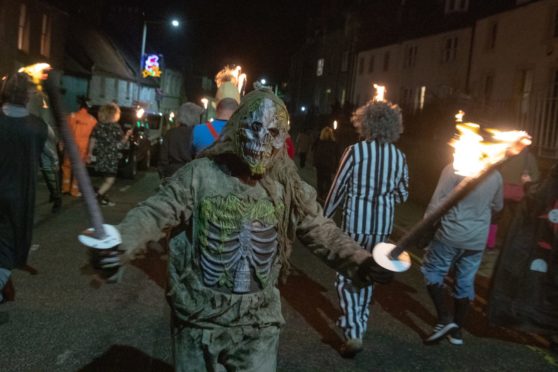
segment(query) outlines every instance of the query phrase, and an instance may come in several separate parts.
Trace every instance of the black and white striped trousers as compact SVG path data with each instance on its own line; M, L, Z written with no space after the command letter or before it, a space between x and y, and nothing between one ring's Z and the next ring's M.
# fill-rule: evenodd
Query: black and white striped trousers
M370 312L369 306L372 301L373 291L373 285L357 289L352 286L351 280L338 273L337 278L335 283L339 300L340 307L343 314L339 319L337 324L342 330L346 339L362 339L366 331ZM375 245L380 242L387 242L389 235L375 235L347 233L350 236L364 249L371 252Z

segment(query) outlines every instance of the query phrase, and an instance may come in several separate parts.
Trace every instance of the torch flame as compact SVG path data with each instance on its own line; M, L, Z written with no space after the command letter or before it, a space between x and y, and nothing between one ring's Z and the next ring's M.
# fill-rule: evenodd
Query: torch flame
M47 63L37 63L32 65L26 66L19 69L18 72L26 74L30 76L34 84L38 86L40 90L42 81L46 80L48 76L48 72L52 67Z
M338 121L336 120L334 120L333 125L333 129L336 130L338 126Z
M464 119L465 112L461 110L459 110L455 116L456 122L461 123L463 122L463 117Z
M200 100L205 110L206 109L207 109L209 101L207 97L206 99L205 97Z
M375 88L375 93L373 99L374 102L382 102L385 100L384 98L386 90L385 86L376 84L373 84L374 90Z
M453 166L456 174L470 177L474 177L491 165L511 156L516 155L520 152L527 146L531 144L531 138L525 131L507 131L505 132L492 129L485 130L493 137L489 140L485 140L480 134L480 125L473 123L461 123L456 126L459 133L457 137L449 143L454 149L454 157Z

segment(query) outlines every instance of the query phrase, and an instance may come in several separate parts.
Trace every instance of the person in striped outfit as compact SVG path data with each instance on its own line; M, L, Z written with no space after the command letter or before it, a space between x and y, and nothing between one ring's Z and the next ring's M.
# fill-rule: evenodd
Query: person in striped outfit
M346 148L333 183L325 203L324 213L326 217L331 218L340 204L343 203L342 229L365 249L370 252L377 243L387 241L392 231L395 204L405 202L408 196L408 170L405 156L394 144L398 139L403 130L401 110L398 106L384 101L377 102L371 101L355 111L351 120L363 140ZM346 339L340 350L342 357L352 357L362 350L362 340L366 331L369 314L369 306L372 300L373 286L355 288L349 279L338 273L336 283L337 292L342 313L338 323Z

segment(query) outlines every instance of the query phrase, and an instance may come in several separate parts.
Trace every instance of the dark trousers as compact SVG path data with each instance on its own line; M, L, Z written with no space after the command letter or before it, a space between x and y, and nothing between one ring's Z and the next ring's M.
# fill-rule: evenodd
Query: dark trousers
M307 152L302 152L300 153L299 154L299 159L300 167L303 168L305 167L306 159Z

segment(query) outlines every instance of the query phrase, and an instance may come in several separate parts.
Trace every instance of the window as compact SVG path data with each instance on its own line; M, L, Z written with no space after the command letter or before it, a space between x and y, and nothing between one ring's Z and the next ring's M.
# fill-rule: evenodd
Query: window
M418 48L415 44L411 46L407 46L405 50L404 60L403 63L403 67L407 68L414 67L416 64L417 52Z
M50 57L51 37L51 20L48 14L43 14L42 19L41 29L40 48L40 54L46 57Z
M5 34L6 14L6 7L4 3L4 1L0 0L0 38L4 38Z
M524 115L528 113L529 109L529 103L531 95L533 82L533 70L520 70L519 93L519 98L520 102L519 103L520 113Z
M99 97L104 98L106 93L106 82L104 77L100 77L99 92Z
M388 71L389 69L390 57L390 53L388 50L384 55L383 67L383 71Z
M324 65L324 60L325 59L321 58L317 60L316 76L321 76L323 75Z
M342 55L341 66L341 72L347 72L348 69L349 53L348 51L344 51Z
M456 60L457 53L458 39L457 37L451 37L445 39L442 52L442 63L446 63L451 62Z
M423 110L425 102L426 94L426 86L421 86L419 96L419 109L422 110Z
M358 68L358 74L361 75L363 74L364 70L364 57L360 57L359 59Z
M370 74L373 73L374 69L375 59L373 55L371 55L369 59L368 69L368 73Z
M25 4L20 4L20 12L18 22L18 36L17 43L18 49L23 51L28 52L29 46L29 24L28 19L27 8Z
M486 49L488 50L492 50L495 48L498 30L498 24L496 23L492 23L489 27L487 35L486 44Z
M485 104L489 104L492 98L493 89L494 81L494 76L490 74L485 77L484 86L484 90L483 95Z
M469 4L469 0L446 0L445 3L445 13L447 14L459 12L467 12L468 10Z
M131 89L131 82L127 81L126 84L126 100L129 100L130 99Z
M553 28L553 37L558 37L558 9L554 11Z

